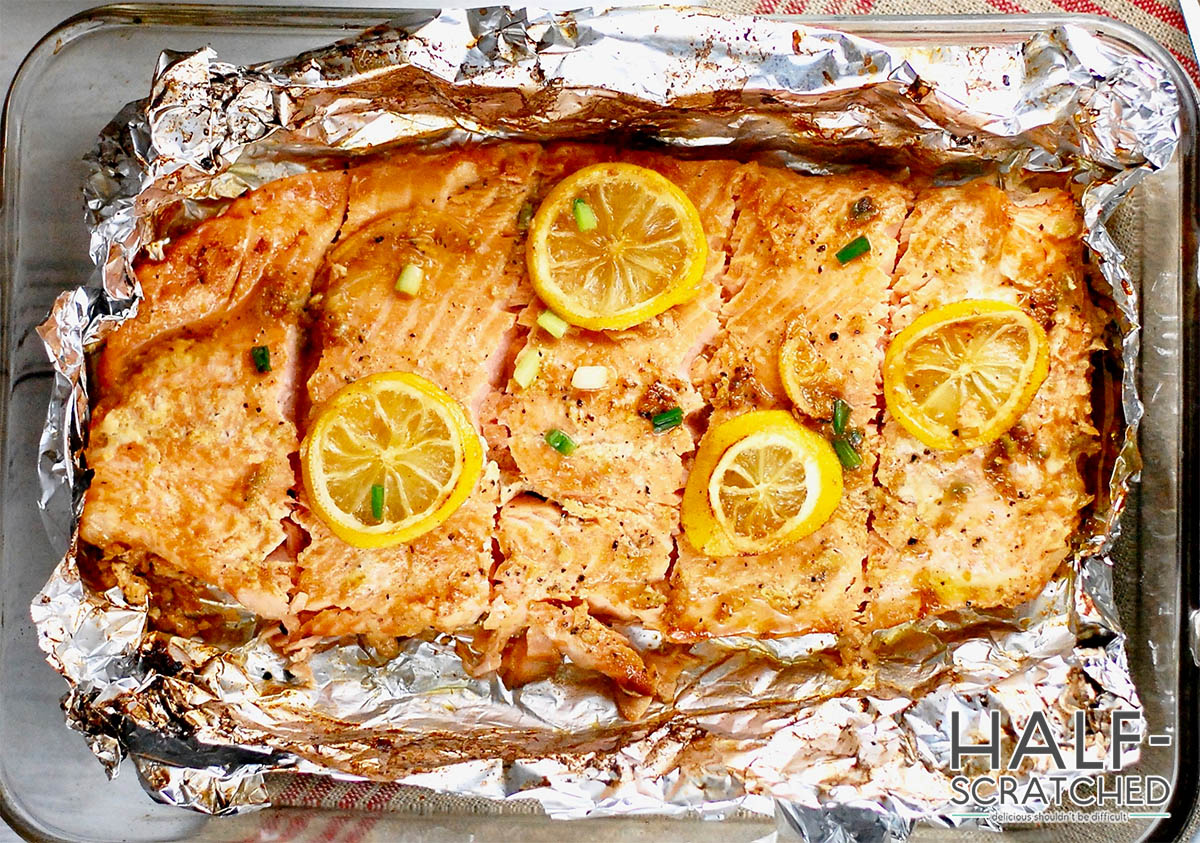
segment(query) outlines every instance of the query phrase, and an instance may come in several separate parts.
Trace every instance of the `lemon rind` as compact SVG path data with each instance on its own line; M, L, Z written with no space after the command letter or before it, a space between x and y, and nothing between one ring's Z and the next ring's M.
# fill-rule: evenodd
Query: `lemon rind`
M483 447L478 434L461 405L437 385L412 372L384 372L362 378L344 387L323 404L301 446L302 481L313 513L339 538L357 548L381 548L405 543L429 532L444 523L466 500L474 490L482 473ZM433 402L441 416L447 420L458 439L456 450L458 464L451 492L442 503L431 512L399 524L366 525L338 508L324 488L316 485L314 476L320 473L319 449L314 450L314 443L319 441L333 422L335 413L361 392L368 391L380 384L406 389Z

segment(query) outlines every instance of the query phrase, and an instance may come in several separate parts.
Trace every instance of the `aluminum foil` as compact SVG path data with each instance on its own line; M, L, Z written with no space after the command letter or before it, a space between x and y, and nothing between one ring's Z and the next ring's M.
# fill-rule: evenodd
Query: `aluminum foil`
M767 643L727 638L697 644L670 706L657 704L638 722L623 720L609 696L572 669L515 690L464 673L452 635L406 640L398 657L379 661L357 645L336 646L314 655L303 678L260 638L227 649L149 631L145 607L128 603L118 588L98 594L83 582L73 545L31 608L43 649L70 686L63 708L112 776L127 758L155 799L212 813L230 813L266 805L265 773L284 770L367 777L504 800L535 799L555 818L650 812L720 817L740 808L775 816L808 840L882 840L903 837L916 821L986 823L949 817L950 715L981 728L999 710L1010 733L1040 711L1064 737L1078 709L1097 725L1107 709L1139 708L1113 600L1109 553L1126 493L1139 468L1135 434L1141 413L1134 377L1121 383L1125 431L1102 501L1073 562L1037 599L1017 609L930 619L877 635L878 664L856 673L832 669L833 638L814 634ZM824 173L868 160L927 167L948 179L993 169L1070 172L1081 188L1088 244L1120 314L1120 363L1131 373L1138 359L1138 297L1104 220L1140 178L1170 160L1179 138L1177 96L1166 70L1071 26L988 47L886 46L844 33L770 19L662 9L550 13L530 8L412 13L339 44L291 59L244 68L221 62L211 50L162 54L149 98L124 108L99 138L86 191L97 283L62 294L40 332L58 374L41 447L42 506L51 532L71 536L88 477L78 461L88 425L87 351L136 307L140 292L130 269L136 255L157 253L165 212L202 217L228 198L286 173L402 143L443 144L498 137L545 139L629 132L680 147L726 146L731 154L772 154L795 168ZM1102 758L1108 749L1107 731L1094 724L1087 736L1087 759Z

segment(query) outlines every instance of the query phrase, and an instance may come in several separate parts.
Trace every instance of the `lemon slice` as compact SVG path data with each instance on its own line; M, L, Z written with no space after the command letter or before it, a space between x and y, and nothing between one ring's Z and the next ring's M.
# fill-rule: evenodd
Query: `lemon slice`
M712 557L762 553L794 542L814 532L831 517L841 498L843 486L841 466L832 447L823 437L798 423L789 412L777 410L750 412L729 420L708 431L701 442L684 493L681 521L687 538L698 551Z
M527 243L527 262L533 285L545 304L569 323L592 330L621 329L636 325L694 296L707 261L707 242L697 209L677 186L653 170L619 162L587 166L557 184L536 211Z
M829 367L813 343L801 320L796 319L788 327L780 350L778 364L784 391L795 407L810 417L819 418L828 413L834 396L829 381Z
M390 372L367 376L341 389L322 407L301 447L301 466L304 485L314 512L337 536L355 547L386 547L414 539L443 523L471 493L481 473L483 452L479 437L462 407L442 389L414 373Z
M994 441L1006 432L1026 410L1048 373L1048 340L1042 327L1017 306L1000 301L968 300L946 305L921 316L892 340L886 352L883 373L886 405L894 417L916 438L931 448L943 450L966 450Z

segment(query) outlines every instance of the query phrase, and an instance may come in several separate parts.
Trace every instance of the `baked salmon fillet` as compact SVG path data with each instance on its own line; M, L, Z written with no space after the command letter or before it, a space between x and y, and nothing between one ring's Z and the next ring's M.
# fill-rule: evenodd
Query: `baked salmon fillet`
M265 618L282 619L297 653L319 638L362 635L371 640L455 632L467 671L517 685L552 675L566 664L609 677L623 711L637 717L652 696L668 699L687 644L716 636L776 637L820 631L859 647L874 630L966 607L1011 607L1036 596L1067 558L1091 495L1080 468L1099 448L1092 417L1091 360L1107 317L1093 301L1084 267L1079 210L1065 189L1001 189L985 179L950 187L863 170L815 177L756 162L686 157L601 144L505 142L446 150L390 153L344 170L289 177L256 190L169 244L163 259L137 265L144 298L95 360L98 386L85 458L92 473L79 533L104 559L157 565L219 587ZM418 377L455 413L458 448L469 431L474 463L440 517L389 547L354 546L326 523L307 459L340 390L383 372ZM598 224L571 180L555 200L554 187L598 163L584 174L632 172L696 212L685 292L622 329L590 330L550 314L528 269L542 207L562 208L571 238ZM1045 375L1028 406L1012 404L1008 432L971 450L933 450L892 413L889 347L922 315L965 300L1001 301L1047 344ZM705 544L688 521L686 497L720 474L704 450L710 434L735 421L762 426L768 416L810 438L832 467L828 509L785 541ZM667 643L655 652L633 646L630 626L651 630ZM400 523L379 513L350 538ZM359 505L384 487L356 482Z
M579 169L599 162L622 161L656 170L682 189L701 214L708 243L708 262L694 298L633 328L619 331L595 331L573 328L560 339L535 326L525 337L520 352L541 357L537 380L524 390L511 383L496 405L496 437L512 468L511 490L524 492L502 506L497 528L502 560L496 571L494 605L476 645L483 652L476 670L496 669L506 648L523 656L532 644L512 639L542 633L547 618L574 617L553 639L533 643L535 651L558 650L582 666L596 668L630 691L649 694L652 684L640 657L601 620L639 621L658 626L666 599L666 579L679 527L678 507L685 476L684 457L694 449L693 433L685 426L654 436L648 415L675 405L688 414L699 413L705 404L687 376L692 362L718 328L721 282L734 210L734 198L744 167L733 161L691 162L649 152L625 152L606 146L564 144L549 148L541 163L541 184L549 187ZM571 386L576 369L601 365L611 374L608 388L588 392ZM563 430L578 446L567 460L547 446L544 436L548 430ZM522 314L521 323L530 327L544 306L539 301ZM529 670L510 664L505 670L527 674Z
M755 167L742 184L729 268L723 280L729 297L720 311L722 329L693 372L696 384L713 407L710 425L755 409L791 407L779 374L779 349L788 330L799 331L828 374L800 411L809 424L831 415L833 398L841 397L852 406L852 421L863 430L862 467L844 472L845 493L831 519L801 541L764 554L722 558L707 558L681 536L671 584L668 612L670 635L684 640L715 635L781 635L807 631L842 632L862 622L868 542L867 515L871 511L873 466L880 446L876 420L891 276L897 254L897 235L913 198L908 188L871 174L823 177L803 176L782 169ZM843 266L834 256L844 245L863 235L873 244L869 253Z
M315 368L307 382L307 404L315 411L342 387L373 373L399 370L420 373L468 408L477 426L484 395L500 377L517 318L513 304L524 281L519 259L519 215L530 191L541 150L537 145L505 144L446 153L398 155L352 170L346 222L322 269L310 308L314 318ZM407 637L428 630L453 631L474 623L488 609L498 491L496 468L491 465L464 504L443 525L408 543L386 548L355 548L338 538L309 510L303 494L297 519L312 540L299 554L298 589L292 606L306 635L367 634ZM423 267L425 280L419 296L402 297L393 289L401 267L411 263Z
M872 511L873 547L867 572L871 628L880 628L917 617L965 607L1013 606L1036 595L1071 552L1071 539L1091 498L1082 477L1081 462L1098 450L1098 434L1092 422L1091 354L1098 348L1097 329L1104 323L1088 292L1082 264L1082 221L1071 195L1055 188L1010 195L980 180L963 186L927 189L921 193L902 234L906 249L896 271L889 336L896 335L926 311L964 299L993 299L1020 306L1045 328L1049 344L1049 372L1026 411L998 441L960 454L930 450L884 411L878 477L879 495Z
M137 313L110 335L97 361L99 399L93 411L85 461L93 474L80 521L80 537L109 557L147 555L176 570L222 588L261 616L281 619L287 612L293 581L293 560L281 549L287 536L283 521L291 512L297 483L291 461L298 447L295 411L303 333L299 322L317 269L343 220L347 177L337 172L300 175L277 181L233 203L223 214L208 220L171 244L163 261L144 261L135 270L144 294ZM264 349L268 359L255 361L255 349Z

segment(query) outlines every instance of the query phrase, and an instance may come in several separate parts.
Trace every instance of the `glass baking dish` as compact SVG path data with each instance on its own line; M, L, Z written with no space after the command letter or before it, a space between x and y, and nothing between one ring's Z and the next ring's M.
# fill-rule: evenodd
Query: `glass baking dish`
M568 831L537 814L502 815L465 800L413 800L414 812L369 815L314 808L275 809L219 820L152 803L129 768L111 784L78 735L65 728L58 701L66 685L43 661L27 609L64 549L66 536L47 536L37 509L38 438L53 376L34 330L59 292L85 282L92 271L81 213L82 158L103 126L125 102L145 95L150 71L161 49L188 50L209 43L224 60L244 63L293 54L341 38L387 17L380 10L146 5L108 6L71 18L46 36L25 60L6 99L0 159L0 295L4 364L0 372L0 413L4 503L0 535L0 815L25 838L40 840L458 839L473 836L552 840ZM1171 735L1170 747L1144 747L1137 771L1162 776L1176 784L1169 817L1074 828L1063 825L1006 830L1004 838L1050 841L1087 833L1096 842L1176 838L1187 825L1197 794L1197 768L1183 756L1197 738L1196 666L1188 645L1189 616L1196 604L1196 521L1184 518L1195 499L1196 420L1182 408L1197 406L1196 99L1191 83L1175 61L1145 34L1109 19L1068 15L797 19L829 25L886 42L965 46L1026 38L1033 31L1068 22L1087 28L1133 55L1146 56L1169 68L1180 91L1183 139L1173 164L1147 179L1121 210L1116 235L1130 247L1132 276L1142 291L1144 334L1139 373L1146 412L1140 436L1146 471L1125 515L1124 533L1115 552L1118 601L1130 642L1130 657L1153 733ZM774 830L770 818L729 820L725 823L639 818L576 822L569 833L592 838L628 839L754 840ZM964 833L919 826L913 839L961 839Z

